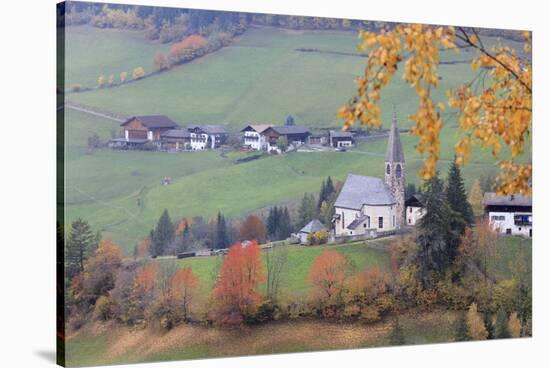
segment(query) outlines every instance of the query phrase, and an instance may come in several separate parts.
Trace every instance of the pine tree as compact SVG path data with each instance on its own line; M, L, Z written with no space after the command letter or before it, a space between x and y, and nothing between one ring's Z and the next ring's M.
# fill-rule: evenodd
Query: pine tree
M458 318L455 323L455 341L466 341L470 340L468 332L468 328L466 316L466 313L462 312Z
M419 247L418 256L421 280L425 286L430 286L432 275L434 273L442 273L452 262L457 254L457 250L460 239L460 234L456 232L452 225L457 221L457 214L452 210L447 202L443 186L443 182L436 175L426 183L425 198L425 203L426 213L419 222L418 228L417 243Z
M326 184L326 199L328 199L335 191L335 187L332 180L330 176L328 176Z
M219 212L218 212L216 224L215 244L215 248L220 249L224 249L228 248L230 244L230 240L227 227L226 221L224 216Z
M468 200L465 189L463 180L459 166L453 160L448 174L446 196L447 196L447 200L451 209L460 214L463 220L454 224L454 227L462 234L463 234L465 227L470 225L474 222L474 218L472 208Z
M396 346L403 345L407 342L405 338L404 333L399 323L399 319L396 317L393 321L392 325L392 329L389 336L389 342L391 346Z
M510 336L508 329L508 317L506 311L502 308L500 308L497 312L495 324L495 338L500 339L507 338L511 337Z
M66 246L65 258L67 275L70 279L75 275L84 270L84 262L94 253L97 248L98 242L96 235L92 231L88 222L78 218L71 225L70 232Z
M277 233L277 240L281 240L285 239L289 237L292 231L291 219L290 218L289 212L287 207L284 207L284 210L281 206L281 208L279 211L279 220L276 235Z
M414 183L408 183L405 189L405 199L407 199L411 196L416 193L416 188Z
M318 201L317 208L320 209L322 204L326 199L326 195L327 189L325 181L323 179L321 186L320 192L319 193L319 197Z
M316 218L318 214L314 196L311 194L305 193L300 206L298 210L298 215L297 228L301 228L312 220Z
M479 217L483 216L484 212L483 199L483 195L479 179L476 179L473 183L470 190L468 198L468 202L469 202L475 217Z
M293 116L289 114L286 119L285 124L287 126L291 126L295 125L294 118Z
M153 243L153 256L159 256L165 254L169 245L172 243L175 237L175 227L171 220L167 209L164 210L160 217L156 227L152 234L151 238Z

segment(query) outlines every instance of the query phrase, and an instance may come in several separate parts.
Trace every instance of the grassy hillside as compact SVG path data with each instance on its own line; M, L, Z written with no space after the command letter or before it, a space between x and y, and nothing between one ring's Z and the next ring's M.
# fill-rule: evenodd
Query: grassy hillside
M156 52L166 52L169 46L146 40L142 31L132 31L109 29L100 29L89 26L73 26L66 28L65 58L66 76L66 88L68 89L74 84L80 84L84 87L96 87L98 77L102 72L107 79L110 74L114 74L115 81L119 81L119 74L125 70L130 78L133 68L141 66L147 73L153 71L153 58Z
M239 154L224 158L217 152L206 152L173 154L150 152L100 150L86 155L86 139L95 132L104 140L120 129L117 123L71 110L66 110L66 182L67 222L81 216L91 222L92 226L120 243L126 251L131 250L136 241L147 235L165 207L174 218L199 215L212 216L220 210L233 219L273 204L294 202L300 199L304 192L317 192L322 181L327 175L343 181L349 173L382 176L383 171L381 159L385 151L385 140L360 144L356 149L343 153L294 153L279 157L268 157L241 164L234 164ZM269 122L282 123L288 113L294 114L297 123L312 126L342 126L335 116L335 110L354 93L353 78L361 73L366 59L354 56L299 52L294 49L303 47L342 52L354 52L357 39L353 32L296 32L267 28L256 28L248 31L230 46L200 59L167 72L118 88L100 90L69 95L67 99L127 115L152 113L167 114L178 122L227 123L231 129L237 129L249 122ZM75 45L67 64L77 73L93 75L104 66L124 65L120 57L129 55L127 60L149 60L158 45L149 43L136 32L108 31L85 27L71 27L69 33ZM406 116L416 108L416 98L399 77L384 91L383 106L385 122L389 121L393 102L397 105L399 126L409 126ZM473 163L464 170L467 186L480 174L497 171L489 151L475 150L472 156ZM439 94L449 85L455 85L473 77L468 64L441 65L443 76ZM406 158L407 182L419 182L416 173L423 162L415 150L416 137L402 136ZM449 114L442 135L442 160L452 160L454 143L457 138L456 123ZM445 60L460 60L464 54L445 53ZM120 43L111 53L101 49L113 42ZM161 182L166 175L174 178L171 185L162 187ZM439 168L446 175L448 162L442 161ZM524 159L531 159L528 151Z
M191 122L212 122L224 124L236 129L250 122L282 123L287 114L294 114L297 123L312 126L341 126L335 115L336 110L353 95L355 88L353 79L362 73L366 60L362 57L321 53L306 53L295 50L299 48L314 48L324 51L355 52L357 41L356 33L332 31L318 32L311 31L293 32L277 29L252 28L228 47L188 64L176 67L170 71L120 88L101 90L70 95L69 100L87 104L126 115L164 113L183 124ZM399 76L383 92L384 119L389 122L392 104L396 104L399 112L404 118L415 110L417 103L415 95ZM441 85L436 94L442 97L445 89L458 85L474 77L469 64L459 63L451 65L441 65ZM472 56L467 52L460 54L446 51L443 60L464 60Z

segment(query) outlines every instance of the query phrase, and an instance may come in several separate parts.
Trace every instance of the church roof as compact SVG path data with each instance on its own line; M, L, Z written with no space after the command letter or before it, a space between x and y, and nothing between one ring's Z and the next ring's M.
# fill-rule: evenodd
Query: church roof
M373 177L349 174L335 203L335 207L341 207L360 210L363 205L392 205L396 203L389 189L382 179Z
M368 216L367 215L363 215L359 217L353 220L347 227L347 228L351 230L355 230L358 226L366 220L367 220Z
M400 135L399 130L397 126L397 120L396 115L394 110L393 120L392 118L392 125L389 134L388 143L386 152L385 161L396 162L404 162L404 155L400 139Z
M315 219L311 221L300 230L300 232L306 233L310 233L315 232L322 230L326 230L326 228L319 220Z

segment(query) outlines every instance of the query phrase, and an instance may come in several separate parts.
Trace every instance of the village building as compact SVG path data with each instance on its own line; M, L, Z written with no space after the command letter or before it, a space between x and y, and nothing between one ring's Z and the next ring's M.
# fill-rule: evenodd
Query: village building
M353 133L345 131L329 130L328 138L330 147L337 148L351 147L355 144Z
M161 133L161 149L168 151L175 151L177 152L185 150L189 150L191 147L191 133L186 129L172 129Z
M404 209L405 173L404 166L405 162L396 119L395 112L389 134L384 167L384 179L374 177L349 174L335 203L335 214L332 220L335 238L364 236L371 237L384 233L393 232L403 227L405 218Z
M309 143L309 136L312 134L308 128L301 126L296 126L272 126L268 128L261 133L265 138L265 149L269 152L274 152L280 153L280 150L277 146L277 142L279 138L283 136L287 139L289 147L297 147Z
M224 143L228 136L227 132L223 126L213 125L193 125L188 127L188 131L190 132L190 147L192 150L196 150L215 149L220 147Z
M516 194L505 196L500 196L492 192L488 192L484 194L483 203L490 222L493 228L498 232L504 234L513 235L532 236L532 201L531 197Z
M309 234L314 233L320 231L327 231L327 230L326 226L317 219L315 219L311 221L306 225L296 234L301 244L307 244L308 242L308 238Z
M410 196L405 202L405 218L407 226L415 226L418 222L426 213L425 208L424 195L420 193L417 193Z
M178 125L168 117L163 115L145 115L143 116L135 116L131 117L121 124L124 130L124 140L129 143L135 143L142 144L148 141L151 142L156 142L160 141L162 133L172 129L178 128Z
M265 124L259 124L255 125L248 125L240 131L243 133L243 145L252 149L260 151L265 149L266 142L265 137L262 133L273 125Z

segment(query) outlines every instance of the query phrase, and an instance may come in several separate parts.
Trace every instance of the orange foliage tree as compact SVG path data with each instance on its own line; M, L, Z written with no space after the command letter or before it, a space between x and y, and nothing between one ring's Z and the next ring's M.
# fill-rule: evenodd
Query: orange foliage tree
M264 242L266 237L266 233L267 231L264 223L261 218L255 215L249 215L241 226L239 230L239 236L241 240L256 240L259 242Z
M145 322L145 314L147 309L153 301L155 287L160 266L158 262L153 262L143 266L143 268L137 272L134 278L128 299L128 310L125 319L126 323L133 325L141 324Z
M221 324L240 324L248 317L253 315L257 310L262 301L262 295L258 292L258 288L261 283L265 281L264 270L260 255L260 247L256 241L250 241L246 246L238 243L231 246L227 255L221 267L220 272L216 286L213 292L213 297L217 304L216 313L216 319Z
M342 293L346 279L349 275L350 267L348 260L342 254L335 250L330 249L322 252L314 261L309 272L309 280L313 287L314 294L318 297L321 302L328 302L332 301Z
M199 286L199 280L193 273L191 267L186 267L179 270L171 277L171 286L172 296L176 302L182 309L183 319L187 321L190 310L190 306L195 296L197 289Z
M186 61L192 59L197 56L197 51L204 47L209 43L206 39L199 35L192 35L173 45L170 50L169 55L170 57L179 61Z
M532 113L532 69L530 61L517 55L516 51L501 44L487 50L474 28L436 27L420 24L403 24L376 33L361 31L358 49L367 53L367 63L364 74L356 80L357 94L344 106L339 109L337 115L344 120L344 127L349 128L357 121L370 127L378 126L381 122L380 100L382 88L388 85L397 72L399 64L403 62L403 78L416 92L419 98L418 111L409 117L415 124L410 132L419 138L416 148L419 153L425 155L424 164L419 174L426 181L435 175L440 154L440 133L444 124L442 114L446 107L443 102L436 102L433 97L440 80L438 67L443 49L452 49L459 53L458 43L477 52L471 63L473 71L479 71L477 78L483 79L484 83L474 83L468 80L462 85L447 91L449 97L447 105L458 110L458 122L464 134L454 146L458 164L467 164L473 144L490 148L501 169L497 182L497 189L500 194L522 193L530 195L531 163L517 163L517 157L524 152L526 140L531 135ZM524 32L526 52L530 50L530 32ZM500 152L503 145L509 147L509 153Z

